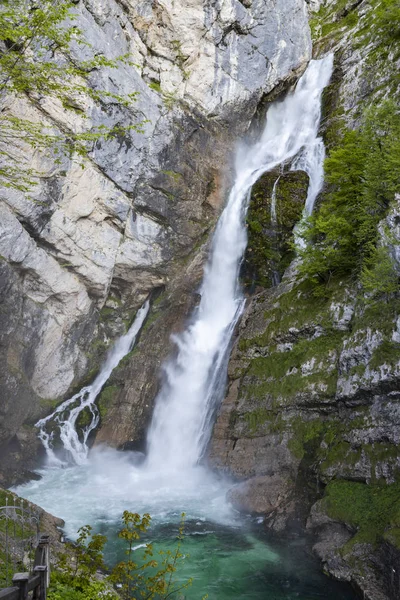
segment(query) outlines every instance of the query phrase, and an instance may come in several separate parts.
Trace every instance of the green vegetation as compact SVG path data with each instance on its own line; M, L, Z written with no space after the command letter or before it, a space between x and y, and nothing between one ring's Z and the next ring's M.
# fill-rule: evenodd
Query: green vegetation
M259 427L268 421L271 416L271 412L266 409L262 407L253 411L252 411L245 414L245 417L250 433L256 433Z
M400 40L400 6L398 0L373 0L371 3L374 8L372 16L374 33L379 35L381 42L389 47L388 49Z
M46 96L66 111L85 119L85 105L88 99L100 106L112 102L129 108L135 100L136 93L123 96L90 85L92 74L103 68L115 68L121 63L130 63L128 56L122 56L113 61L98 52L85 60L77 60L72 48L79 46L84 47L86 55L90 54L90 46L75 23L74 2L70 0L43 0L39 3L28 0L3 0L0 7L0 157L4 163L0 170L0 184L6 187L27 191L36 183L41 174L30 166L29 157L23 159L23 153L13 150L12 144L21 147L27 146L44 153L60 164L63 156L84 158L98 139L124 135L130 129L140 131L142 123L124 127L118 124L109 128L103 125L78 133L69 129L59 133L42 119L32 120L13 114L11 98L28 99L41 111L41 100Z
M126 559L120 562L110 571L104 562L103 552L107 539L104 535L94 534L91 526L83 526L78 532L78 537L76 543L67 543L65 552L58 556L56 567L52 568L50 585L48 595L48 600L119 600L131 600L135 599L162 600L172 597L176 598L176 594L190 585L192 580L182 584L175 581L174 574L184 559L182 550L184 523L183 513L174 549L155 553L151 543L146 544L142 555L133 549L137 542L150 526L151 519L148 514L142 515L125 511L122 517L122 528L118 534L125 547ZM6 582L6 557L2 542L0 548L0 586L10 584L12 564L8 566L8 582ZM8 497L8 504L13 504L15 495L0 489L0 506L4 506ZM15 532L16 538L26 538L29 531L29 525L22 528L20 523L16 523ZM0 519L0 542L5 529L5 521ZM25 571L27 566L17 563L17 569Z
M389 302L389 297L399 289L399 278L394 267L393 260L387 247L383 246L373 247L366 258L362 267L361 276L361 282L364 290L373 297L383 295Z
M8 524L6 518L0 518L0 587L6 587L11 583L12 573L12 557L16 562L16 568L19 570L25 570L21 560L20 550L12 552L13 545L11 543L11 553L9 548L9 556L6 555L6 546L5 539L7 531L8 539L15 538L19 543L19 548L22 540L26 540L25 549L26 552L30 552L31 545L30 542L30 537L36 535L36 527L26 521L23 526L21 521L8 519ZM17 507L21 507L21 500L13 493L0 488L0 507L17 505ZM26 501L23 507L27 507Z
M335 363L332 359L343 338L343 332L332 331L327 334L314 339L301 339L294 345L292 349L284 352L273 352L267 356L253 359L250 364L247 375L257 377L257 383L248 385L248 394L259 396L265 394L283 402L287 402L289 398L296 394L307 392L318 391L320 397L334 395L336 389L337 373L335 369L329 368ZM305 368L308 363L309 368Z
M117 564L108 575L99 580L98 576L99 572L105 572L106 566L103 561L103 551L107 538L99 534L93 534L90 525L80 528L76 544L68 544L67 552L60 557L57 570L53 572L48 596L48 600L96 600L100 598L107 600L115 600L120 597L124 600L131 600L140 598L148 600L164 600L175 595L190 585L191 581L179 585L174 579L174 574L184 558L181 549L183 538L184 515L183 514L175 549L159 553L159 559L155 559L151 543L146 544L142 557L138 560L134 548L143 533L147 531L151 521L150 516L124 511L122 519L123 526L118 535L123 541L126 548L126 559ZM117 586L118 594L114 590L113 585Z
M384 364L390 365L394 365L400 361L400 344L395 342L384 339L380 345L376 349L373 353L369 363L370 368L375 369Z
M182 176L182 174L178 172L171 170L161 170L161 172L171 178L177 183L181 180Z
M384 485L368 485L354 481L334 480L327 485L325 496L322 501L323 508L331 518L344 522L358 530L356 535L342 548L345 555L356 542L363 542L376 543L383 535L396 543L398 539L397 535L400 524L400 484Z
M296 458L302 459L305 456L306 448L308 449L320 440L325 428L325 424L321 419L316 419L309 421L304 421L297 419L292 421L292 428L293 436L288 443L288 447Z
M313 40L316 41L327 36L336 37L344 31L342 30L354 27L359 21L357 11L347 11L348 0L337 0L336 2L321 6L318 13L314 14L310 20L310 24Z
M316 293L326 293L321 284L328 284L334 275L346 276L350 274L358 276L362 273L368 289L379 274L386 274L381 290L393 289L395 278L388 254L382 266L382 251L376 248L378 238L377 225L385 214L395 194L400 188L400 115L394 102L389 101L366 112L362 126L356 131L346 131L339 146L332 150L325 163L326 177L329 187L319 210L309 221L304 234L308 246L299 252L303 260L300 269L300 275L309 279L315 286Z
M98 399L97 403L101 419L105 418L112 403L116 396L119 392L122 386L116 385L110 385L103 388Z
M158 82L151 82L149 85L150 88L157 92L161 94L162 93L162 89L160 83Z
M349 0L336 0L320 7L318 13L314 14L310 21L312 36L315 41L328 36L337 39L347 31L358 26L357 36L366 36L365 43L376 41L382 45L386 45L388 49L400 39L400 7L397 0L368 0L369 7L363 16L359 14L359 7Z

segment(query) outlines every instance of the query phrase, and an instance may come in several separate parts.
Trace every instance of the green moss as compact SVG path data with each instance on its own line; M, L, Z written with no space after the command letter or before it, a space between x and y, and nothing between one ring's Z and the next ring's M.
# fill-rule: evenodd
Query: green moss
M137 346L133 346L135 347L120 360L119 364L114 371L123 369L124 368L128 365L133 357L137 354L139 350L138 350ZM143 334L143 330L142 328L142 332Z
M325 496L322 501L322 507L331 518L345 523L358 529L357 535L343 549L343 553L350 552L355 542L364 542L375 543L387 533L389 535L393 525L400 526L400 483L389 485L369 485L353 481L335 480L328 484L325 491Z
M142 335L149 329L158 318L160 314L157 310L151 310L151 311L148 315L144 324L142 327L141 332Z
M359 375L357 376L362 377L365 373L366 369L366 365L362 364L360 364L352 367L349 371L349 376Z
M390 467L400 476L400 470L398 465L399 449L396 445L382 442L376 442L372 444L366 444L362 446L362 450L369 459L371 466L371 480L374 484L379 482L376 475L376 469L378 465L385 465L386 467Z
M261 426L270 418L271 412L263 408L259 408L251 412L245 414L245 417L250 433L256 433L260 426Z
M181 180L182 176L182 174L172 170L161 170L161 174L162 173L173 179L175 182L179 182Z
M229 417L229 429L232 430L234 429L236 423L238 418L238 413L235 409L231 411Z
M317 389L320 397L328 397L335 394L338 375L336 369L332 367L332 363L335 359L333 355L341 345L344 333L337 331L330 331L328 335L323 335L314 339L301 339L291 350L284 352L273 352L267 356L253 359L250 363L247 374L251 378L248 387L249 394L259 397L265 394L275 398L287 399L298 393L306 393ZM310 372L301 372L307 362L313 363Z
M150 88L155 91L161 94L162 92L161 86L159 82L151 82L149 85Z
M102 390L97 402L98 408L99 408L100 416L102 420L106 417L109 410L114 401L118 394L122 386L115 385L111 385L106 387Z
M400 313L400 298L392 297L387 301L383 299L375 300L367 303L363 302L356 311L353 323L353 331L362 330L369 328L379 330L386 336L392 337L391 336L394 329L396 320Z
M307 281L302 282L293 287L290 291L281 295L275 305L264 313L267 325L263 334L242 342L240 349L245 349L252 346L261 347L269 346L277 333L285 332L292 328L299 330L299 337L301 337L301 331L318 326L324 329L328 332L331 328L332 318L330 307L333 301L341 301L346 282L333 277L326 297L315 297Z
M318 455L320 458L320 469L323 472L332 467L339 467L342 471L349 467L353 467L361 459L361 448L354 449L349 442L342 439L343 429L340 425L336 425L336 427L331 425L326 434L327 437L334 436L328 448L319 448Z
M266 173L259 179L253 187L249 209L247 216L247 225L249 242L244 259L244 265L242 271L242 277L247 285L254 284L267 288L272 284L272 272L278 272L281 276L293 257L291 245L293 227L300 218L307 194L308 177L304 172L298 171L282 174L278 172ZM271 205L274 186L276 182L276 224L271 219Z
M384 340L375 350L373 354L369 363L370 368L375 369L384 364L390 365L394 365L400 362L400 344L388 340Z
M319 419L308 421L303 421L296 419L291 422L292 436L288 443L288 448L296 458L302 459L306 453L313 455L313 448L318 444L325 429L325 423Z
M43 407L46 411L51 412L55 409L60 402L61 402L60 399L40 399L39 402L41 407Z
M344 30L350 30L358 23L359 19L357 10L348 10L349 0L337 0L336 2L321 6L320 10L310 19L310 25L313 41L329 36L337 39L344 34Z
M393 527L386 531L383 536L384 539L400 550L400 527Z
M79 414L77 420L77 424L78 428L82 429L85 428L91 423L92 419L92 415L91 411L89 407L85 407Z
M110 317L115 316L115 310L116 309L105 306L100 310L100 319L101 321L105 321L109 319Z

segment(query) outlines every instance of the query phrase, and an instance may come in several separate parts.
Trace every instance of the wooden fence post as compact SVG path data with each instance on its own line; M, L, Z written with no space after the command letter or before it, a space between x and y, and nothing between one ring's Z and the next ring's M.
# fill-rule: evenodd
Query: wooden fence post
M48 570L46 565L41 565L43 566L36 566L34 569L34 573L40 575L40 589L39 594L40 595L36 596L37 600L46 600L47 592L47 572Z
M34 566L47 566L46 577L46 587L48 587L50 583L50 557L49 553L50 535L41 535L36 552Z
M14 586L19 588L19 600L27 600L28 596L28 589L29 573L16 573L13 577L12 581Z

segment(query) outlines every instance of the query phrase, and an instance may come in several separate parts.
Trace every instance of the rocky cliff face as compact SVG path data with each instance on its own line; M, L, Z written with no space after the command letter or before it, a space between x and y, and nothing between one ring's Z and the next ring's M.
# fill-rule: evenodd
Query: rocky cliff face
M141 448L159 381L159 367L171 349L170 334L180 329L195 303L208 241L228 189L231 150L236 138L247 131L253 116L304 69L311 52L304 0L197 0L174 1L80 0L75 4L79 22L94 50L112 57L129 54L134 64L95 73L91 84L119 94L139 93L133 110L110 102L100 107L83 99L74 117L47 98L34 104L13 99L8 108L33 120L43 120L55 131L85 131L89 126L121 124L126 133L95 145L83 166L64 158L62 165L20 146L12 149L44 175L29 195L0 189L0 399L0 478L9 483L35 464L38 450L33 422L95 375L110 343L127 328L144 299L150 294L153 307L135 348L114 373L100 396L101 425L95 440L127 448ZM336 278L327 297L316 298L298 275L290 243L305 195L305 173L270 173L255 185L248 221L249 243L242 274L250 296L230 362L228 392L217 419L210 449L211 464L246 482L231 490L231 499L242 509L265 515L266 526L281 533L292 524L308 528L318 537L314 548L331 574L355 582L370 600L395 599L399 585L399 448L400 308L397 294L372 303L355 280ZM342 127L357 128L365 106L397 91L399 56L385 46L385 34L377 18L378 0L309 0L316 56L335 50L335 75L324 97L323 133L328 150L336 147ZM400 271L399 197L395 198L379 229L382 244L388 248ZM276 223L270 220L271 194L278 176ZM143 133L128 127L143 121ZM82 58L83 49L73 49Z
M100 107L83 98L73 115L46 97L33 104L12 98L7 109L32 120L45 121L53 131L84 131L93 126L118 124L126 128L124 134L95 144L84 164L64 158L61 165L28 148L16 147L11 150L44 175L29 195L7 189L0 190L0 266L2 310L0 314L0 384L1 410L0 443L4 469L14 472L14 462L25 456L27 468L36 452L32 422L94 375L111 340L125 331L139 306L152 291L164 289L164 312L154 310L151 320L157 317L157 327L143 332L139 366L133 361L118 385L106 394L108 412L103 410L104 427L98 438L118 445L141 437L145 417L136 419L152 402L160 360L168 353L170 332L180 326L190 307L201 271L202 249L224 200L230 152L236 137L245 132L261 98L282 82L290 80L305 67L310 55L310 37L304 0L248 0L164 2L117 0L82 0L76 3L77 23L95 52L113 58L128 54L133 63L94 73L90 84L119 95L138 93L133 110L122 107L111 100ZM78 58L85 58L85 47L72 48ZM128 128L142 122L143 133Z
M285 258L282 248L271 257L276 238L267 235L262 245L255 240L245 256L258 292L250 299L239 330L229 367L229 386L216 423L210 449L210 460L214 466L244 481L231 491L232 499L240 509L264 515L266 527L281 533L293 526L306 528L316 536L314 550L324 563L324 568L335 576L355 583L372 600L398 598L400 502L399 401L400 351L398 329L400 310L398 292L372 299L354 279L338 277L332 281L324 297L315 297L306 281L297 276L298 262L294 261L286 272L280 285L264 290L272 285L268 270ZM327 2L315 3L311 20L317 56L329 50L335 50L335 72L324 98L324 116L322 129L328 152L338 146L342 128L357 128L364 109L386 96L398 97L397 74L399 55L390 51L373 2ZM395 196L378 229L382 246L387 248L398 272L398 234L399 196ZM255 219L268 233L261 206L267 214L271 196L271 183L255 191L249 215L250 233ZM302 188L296 185L291 188L288 201L281 198L281 210L288 215Z

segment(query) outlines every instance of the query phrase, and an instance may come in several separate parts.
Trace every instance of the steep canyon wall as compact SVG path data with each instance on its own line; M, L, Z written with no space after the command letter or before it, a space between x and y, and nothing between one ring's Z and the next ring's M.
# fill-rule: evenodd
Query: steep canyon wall
M271 288L271 270L278 267L281 272L293 256L282 226L290 221L302 187L297 181L277 195L278 229L273 228L270 219L271 192L278 173L263 178L255 187L248 218L250 241L245 259L243 276L248 287L255 289L242 320L230 362L228 392L219 413L210 450L210 460L214 466L245 481L232 491L232 499L242 509L265 515L266 526L279 534L305 527L318 537L313 549L323 561L325 569L337 577L356 583L371 600L398 597L400 549L398 534L400 522L399 379L400 369L399 322L400 312L398 286L389 295L371 296L355 277L335 275L321 296L316 296L308 284L298 276L298 260L292 262L279 285ZM335 53L335 68L331 83L325 92L322 131L329 155L342 146L344 133L358 128L366 112L386 99L398 101L399 46L388 35L380 20L378 2L316 2L311 15L315 57L333 49ZM388 208L378 227L378 244L388 252L393 262L394 277L400 273L398 256L400 196L393 193ZM326 184L319 200L322 204L331 190ZM343 174L349 168L342 162Z

